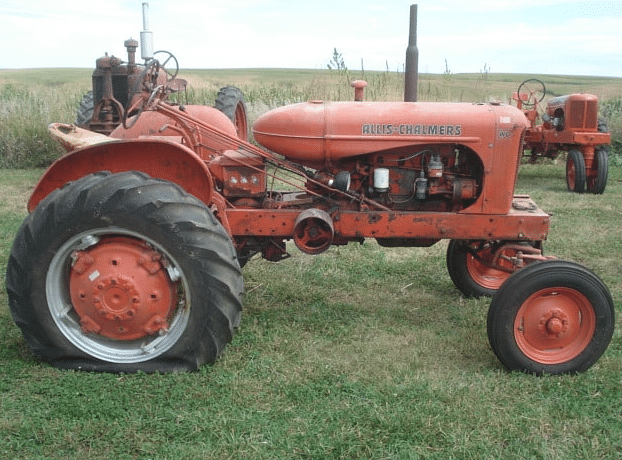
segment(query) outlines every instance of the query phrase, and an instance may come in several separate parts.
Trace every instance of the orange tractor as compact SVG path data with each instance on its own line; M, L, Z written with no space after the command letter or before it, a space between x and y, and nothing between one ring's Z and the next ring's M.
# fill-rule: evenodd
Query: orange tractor
M12 315L34 353L57 367L112 372L194 370L217 359L241 322L243 287L242 267L256 254L275 262L288 256L286 242L291 240L302 253L319 254L333 246L373 239L385 247L426 247L448 239L447 267L454 284L466 296L493 296L488 313L488 336L493 351L508 369L537 374L575 373L589 368L606 350L614 329L614 306L608 289L593 272L575 263L543 256L542 247L548 233L550 217L527 196L513 194L525 135L531 124L520 109L500 104L397 102L363 102L365 82L355 81L355 102L312 101L271 110L258 118L252 130L259 147L247 141L244 100L237 101L234 121L215 108L171 104L166 97L180 85L169 76L161 84L162 64L151 58L143 68L139 96L122 112L121 123L109 136L66 125L51 125L51 130L70 151L48 168L36 186L28 204L29 215L19 229L8 262L6 281Z
M546 97L546 87L539 79L530 79L523 82L512 96L518 108L524 111L529 123L525 136L525 150L529 152L530 162L534 163L540 157L556 158L562 152L567 152L566 169L566 179L568 190L579 193L589 192L602 195L606 187L608 172L608 154L611 136L604 121L598 119L598 98L594 95L581 93L562 96L549 99L544 110L538 105ZM537 124L538 119L541 123Z

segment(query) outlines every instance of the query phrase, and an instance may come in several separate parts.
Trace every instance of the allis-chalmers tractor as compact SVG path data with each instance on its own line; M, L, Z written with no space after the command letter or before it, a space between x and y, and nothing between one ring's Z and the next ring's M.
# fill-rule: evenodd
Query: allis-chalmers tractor
M546 95L546 87L539 79L530 79L523 82L512 96L518 108L524 111L529 123L525 136L525 149L530 155L530 160L533 164L540 156L554 159L562 152L567 152L566 169L566 179L568 190L579 193L589 192L602 195L606 187L608 172L608 152L611 136L604 121L598 119L598 98L594 95L581 93L557 97L549 99L544 110L540 109L539 104Z
M373 239L385 247L426 247L448 239L447 266L452 281L465 296L493 295L488 314L488 337L493 351L508 369L538 374L574 373L588 369L607 348L614 328L614 306L608 289L598 277L582 265L544 256L541 249L548 233L550 217L527 196L513 194L526 131L532 126L520 109L500 104L397 102L363 102L364 82L356 81L354 102L311 101L271 110L257 119L252 131L261 148L246 141L239 127L216 108L167 103L167 95L179 86L157 59L149 59L143 69L137 97L122 111L121 124L107 136L63 124L50 127L71 151L54 163L40 179L28 203L29 214L17 233L8 264L6 282L12 315L34 353L58 367L113 372L194 370L217 359L240 323L243 291L242 268L254 254L275 262L287 256L286 241L292 241L303 254L319 254L333 246ZM244 114L244 101L238 100L238 114Z

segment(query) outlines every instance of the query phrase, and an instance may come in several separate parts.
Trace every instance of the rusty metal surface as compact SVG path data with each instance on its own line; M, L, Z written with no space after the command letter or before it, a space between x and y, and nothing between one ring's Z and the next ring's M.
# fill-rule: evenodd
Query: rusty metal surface
M355 241L361 238L451 239L482 240L495 239L525 241L542 241L546 239L550 223L550 216L539 208L529 197L517 196L512 209L508 214L498 215L482 215L455 213L423 213L401 212L362 212L346 211L335 213L332 217L335 236ZM294 225L301 210L227 209L226 214L234 236L291 237L294 233Z

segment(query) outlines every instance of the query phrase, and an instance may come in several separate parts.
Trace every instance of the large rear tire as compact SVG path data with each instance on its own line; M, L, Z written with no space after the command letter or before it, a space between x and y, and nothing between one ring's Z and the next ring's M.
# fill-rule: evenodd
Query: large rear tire
M607 287L593 272L576 263L560 260L552 260L529 265L514 274L502 285L493 298L488 313L488 336L491 347L501 362L510 370L536 374L551 374L578 373L591 367L605 351L612 337L614 326L614 305Z
M230 238L205 205L174 184L135 172L117 174L97 173L83 178L51 193L24 222L18 232L8 262L6 281L11 312L26 341L35 354L60 368L115 372L196 370L201 364L214 362L232 337L241 317L242 276Z

